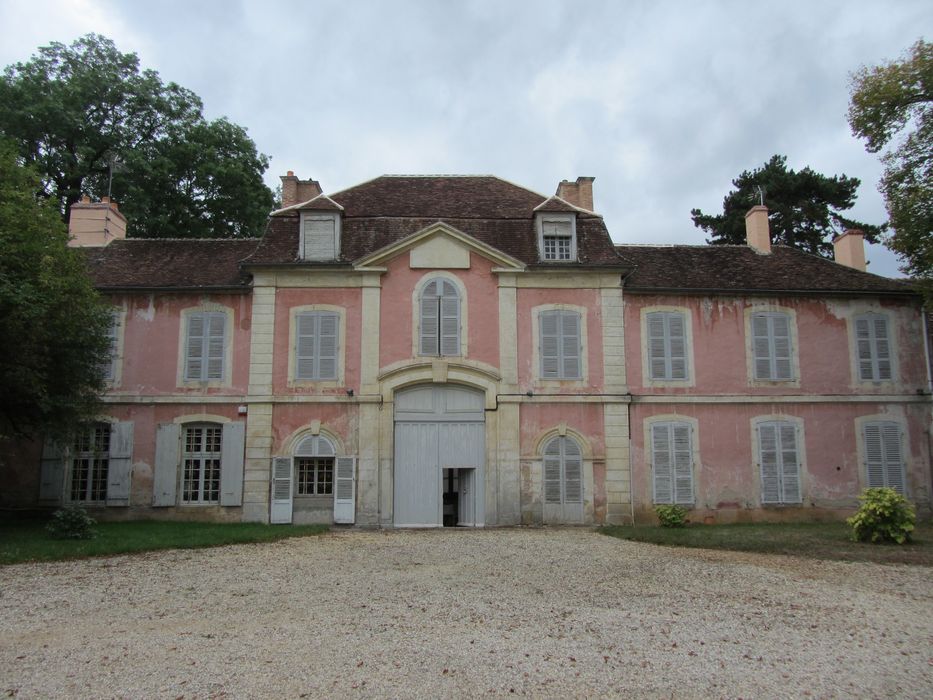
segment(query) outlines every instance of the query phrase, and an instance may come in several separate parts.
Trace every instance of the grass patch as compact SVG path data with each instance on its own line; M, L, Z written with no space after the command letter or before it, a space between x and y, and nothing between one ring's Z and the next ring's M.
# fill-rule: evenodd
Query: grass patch
M0 565L32 561L52 561L170 549L204 548L232 544L270 542L288 538L320 534L329 530L326 525L284 526L250 523L206 523L154 521L108 522L97 523L94 528L98 536L89 540L54 540L45 529L45 521L0 523Z
M850 528L843 522L823 523L740 524L728 525L692 525L682 528L665 528L658 526L606 526L599 529L602 534L623 539L660 545L801 556L822 559L933 566L933 523L918 523L911 543L902 545L873 544L854 542L850 539Z

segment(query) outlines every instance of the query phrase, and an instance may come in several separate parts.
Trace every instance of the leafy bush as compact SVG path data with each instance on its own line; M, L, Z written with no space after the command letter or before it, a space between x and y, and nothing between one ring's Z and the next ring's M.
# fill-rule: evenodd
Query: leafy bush
M688 511L684 507L677 505L659 505L655 507L655 512L659 520L662 527L670 527L668 528L682 527L686 524Z
M81 506L69 506L56 510L46 528L54 539L93 539L97 533L92 529L96 522Z
M902 544L910 540L910 534L915 528L916 517L913 505L892 488L871 488L865 490L859 498L861 505L855 515L846 520L852 529L852 539L856 541L891 542Z

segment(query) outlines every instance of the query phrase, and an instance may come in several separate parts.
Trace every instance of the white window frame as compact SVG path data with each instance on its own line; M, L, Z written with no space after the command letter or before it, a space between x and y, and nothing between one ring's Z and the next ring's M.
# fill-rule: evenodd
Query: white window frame
M412 293L412 351L413 357L433 357L437 358L456 357L466 358L468 354L468 303L466 289L462 281L455 275L447 272L433 271L424 275L415 286ZM421 345L422 311L422 299L424 291L430 283L436 280L445 281L452 284L458 296L459 329L458 342L459 352L454 354L423 353ZM440 325L437 332L440 339Z
M337 213L315 212L301 212L299 226L299 248L298 255L299 259L304 260L324 262L337 260L340 256L341 247L341 216ZM331 256L323 256L311 257L307 255L305 235L306 231L306 221L329 221L333 222L334 228L334 235L333 246L334 254Z
M903 423L898 420L892 420L890 415L863 416L857 420L858 452L861 477L865 488L886 487L894 488L904 495L908 495L907 433ZM881 455L871 455L868 444L869 434L873 429L881 431ZM880 463L881 475L880 481L871 477L872 466L870 460ZM893 474L892 456L895 451L899 461L898 471Z
M897 374L895 344L892 331L893 326L892 319L889 314L871 311L854 316L851 321L852 345L851 345L854 367L854 377L858 383L867 385L890 384L895 382ZM870 376L866 377L863 373L862 349L867 349L867 360L870 364ZM884 322L885 338L879 340L876 324L879 320ZM868 338L860 337L859 328L860 321L868 324ZM888 363L888 377L881 377L884 358ZM882 357L883 342L887 345L887 358Z
M689 308L669 306L650 306L641 309L641 323L642 375L645 386L668 387L690 387L695 385L693 353L692 317ZM685 376L681 378L673 378L671 369L672 357L670 350L670 341L669 324L672 317L679 317L683 325L684 360ZM665 334L663 339L664 345L665 373L662 377L653 376L651 325L651 317L656 314L664 319Z
M578 253L576 227L576 213L537 213L536 218L536 228L539 257L540 261L550 263L569 263L578 261ZM547 258L545 254L545 232L546 224L569 224L570 252L570 258Z
M68 502L89 505L105 505L107 500L111 440L113 436L111 423L97 422L81 428L81 433L72 444L68 455L67 466L67 480L64 500ZM81 460L87 460L87 478L81 494L76 497L75 492L77 463ZM106 441L103 449L97 449L98 430ZM81 449L80 439L86 439L89 449ZM99 494L100 498L90 498L96 490Z
M532 310L533 349L534 374L536 383L575 383L582 385L586 382L588 369L587 364L587 309L583 307L561 304L536 306ZM562 359L564 354L559 350L558 359L558 376L544 376L543 357L542 315L555 312L561 316L565 314L574 314L577 318L578 334L578 360L579 376L564 376ZM558 344L559 348L563 345L563 336L562 331L558 338Z
M206 304L198 307L193 307L182 310L180 316L177 383L178 387L230 387L232 382L232 357L233 335L235 331L234 320L234 314L232 309L218 304ZM189 322L193 317L206 314L224 315L223 359L222 366L222 377L218 379L189 378L187 373ZM206 374L207 368L206 363L202 365L202 376Z
M799 348L795 310L782 307L769 305L767 306L752 306L745 309L745 326L748 381L750 386L777 386L800 387ZM773 331L773 319L777 317L785 317L788 325L789 359L790 377L778 379L758 377L757 370L756 337L754 332L755 320L759 315L768 319L768 337L769 348L767 358L769 362L769 371L775 371L778 358L776 354L775 337Z
M805 456L803 421L795 417L782 415L758 416L752 420L752 440L757 469L759 503L763 506L802 505L805 486L806 463ZM776 430L776 469L778 498L770 500L766 499L765 488L763 427ZM792 431L794 456L796 463L796 475L786 474L785 456L788 451L784 443L788 429ZM787 492L790 487L785 481L789 478L796 481L796 495L789 497Z
M180 505L189 506L220 505L222 483L223 424L219 423L199 422L187 422L181 425L181 440L178 497ZM212 461L216 460L216 498L205 498L205 484L206 480L205 471L205 465L208 460ZM185 462L190 459L199 462L196 492L196 497L186 496L187 467ZM189 431L203 431L201 438L201 450L192 452L188 450L188 437ZM220 436L216 451L203 449L207 435L206 430L217 430Z
M333 500L336 481L337 446L334 442L323 435L310 435L299 441L294 451L293 461L294 469L294 498L310 498L321 497ZM312 480L314 488L312 493L300 493L301 483L299 476L302 460L330 460L330 491L317 493L317 479L318 465L314 465Z
M697 501L697 471L700 464L698 422L694 418L674 414L655 416L646 420L644 424L644 441L647 464L650 470L650 490L651 502L655 504L674 504L693 508ZM684 494L684 488L679 493L677 488L676 463L672 461L671 470L671 490L669 498L658 497L657 457L654 439L655 427L664 427L668 432L667 439L668 447L673 447L674 429L679 428L688 430L688 448L679 452L689 454L690 462L689 474L690 478L689 494ZM672 458L676 461L675 449L671 449Z

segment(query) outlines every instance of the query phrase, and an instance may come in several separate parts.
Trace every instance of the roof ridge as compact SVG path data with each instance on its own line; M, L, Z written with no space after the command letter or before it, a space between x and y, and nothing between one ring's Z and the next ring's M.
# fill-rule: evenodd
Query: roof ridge
M218 238L184 237L143 237L139 238L135 237L130 238L118 239L127 242L223 242L258 242L262 240L261 236L257 237L235 238L216 237Z

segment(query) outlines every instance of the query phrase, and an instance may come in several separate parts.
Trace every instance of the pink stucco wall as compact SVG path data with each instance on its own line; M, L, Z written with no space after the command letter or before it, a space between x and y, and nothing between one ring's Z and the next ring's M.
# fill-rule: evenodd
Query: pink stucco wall
M115 307L122 305L126 312L123 344L122 377L113 393L160 395L168 393L209 394L244 394L247 388L249 368L250 320L252 299L249 295L231 294L210 294L206 295L181 294L177 295L130 295L110 298ZM232 348L232 377L228 387L181 387L178 382L179 370L183 360L179 344L185 333L181 319L182 311L206 304L218 304L233 310L233 327L227 335Z
M360 377L361 309L361 290L357 288L284 288L276 290L275 331L273 367L273 389L276 394L345 394L346 388L359 389ZM345 341L340 350L340 360L344 374L344 386L321 388L309 382L295 387L288 387L288 374L290 357L289 336L291 308L316 304L339 307L345 310Z
M413 319L413 292L424 278L431 276L431 270L411 269L409 265L409 253L405 252L392 260L387 265L388 271L383 275L380 304L380 366L385 367L397 362L413 359L413 324L417 324L417 319ZM493 263L480 255L471 252L469 269L446 270L457 278L466 289L466 315L467 339L466 358L497 367L499 362L498 278L492 271Z
M353 455L358 453L357 437L358 425L358 406L347 403L329 404L279 404L274 407L273 418L273 441L272 448L273 454L289 454L286 443L296 432L309 428L312 421L319 420L323 434L332 433L340 440L345 454Z
M656 296L628 294L625 298L625 340L628 383L632 391L638 393L704 393L717 394L748 393L765 394L774 393L831 394L852 392L859 393L892 393L891 385L873 387L856 381L850 349L851 324L845 320L867 310L860 300L838 299L801 299L793 297L759 300L772 302L795 314L800 387L791 388L789 383L750 387L748 382L745 324L745 311L753 305L749 298L717 297ZM642 348L642 308L657 306L679 307L689 310L692 326L692 350L695 387L645 387ZM885 302L872 308L888 314L895 335L896 367L895 390L912 393L927 387L927 374L922 351L918 353L918 341L922 336L922 319L916 305L899 302Z

